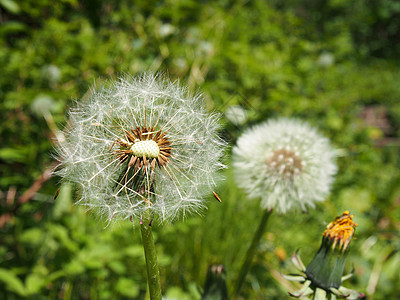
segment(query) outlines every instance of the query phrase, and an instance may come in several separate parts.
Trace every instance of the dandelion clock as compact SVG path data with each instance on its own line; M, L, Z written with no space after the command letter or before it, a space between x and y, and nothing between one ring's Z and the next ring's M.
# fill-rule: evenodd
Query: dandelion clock
M81 197L77 202L99 213L108 220L127 219L140 221L146 257L154 260L147 266L155 270L148 270L151 299L161 299L161 292L158 279L157 287L152 286L151 281L157 277L153 273L158 271L151 231L153 217L161 222L173 220L204 209L204 195L211 193L215 184L216 171L224 166L219 162L226 144L217 135L219 115L205 112L203 96L190 94L187 89L176 82L172 82L160 75L145 74L139 77L126 76L116 81L110 81L98 88L93 89L87 99L76 103L76 108L69 111L69 124L65 132L65 139L57 148L61 168L56 173L65 180L79 184Z
M320 134L317 130L306 123L297 119L280 118L271 120L253 127L244 132L233 149L233 164L235 176L238 186L242 188L250 199L261 199L260 205L265 211L248 252L237 282L235 293L238 296L257 246L264 231L270 214L273 210L282 214L292 210L300 210L305 211L310 207L314 207L316 202L323 201L328 195L336 173L335 154L328 139Z
M323 201L328 196L337 168L334 161L335 155L328 139L319 134L316 129L306 123L296 119L275 119L251 128L240 137L233 151L234 170L238 185L245 190L249 198L260 198L262 208L283 213L296 208L306 212L308 207L314 207L314 202Z

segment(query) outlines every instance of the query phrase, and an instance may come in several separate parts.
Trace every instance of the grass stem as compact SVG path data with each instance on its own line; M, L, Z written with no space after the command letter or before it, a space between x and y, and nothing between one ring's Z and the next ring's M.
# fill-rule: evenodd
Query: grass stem
M265 210L261 220L255 233L253 237L252 243L247 251L246 256L241 268L238 279L237 279L234 292L233 299L238 299L244 282L247 274L250 269L252 262L253 258L255 254L261 238L265 230L269 217L271 214L272 210Z

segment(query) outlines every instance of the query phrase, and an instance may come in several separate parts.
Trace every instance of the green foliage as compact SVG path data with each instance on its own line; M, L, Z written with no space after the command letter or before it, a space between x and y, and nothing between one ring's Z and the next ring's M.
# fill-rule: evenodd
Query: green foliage
M399 240L400 192L399 150L400 140L400 93L398 63L399 4L394 0L364 1L272 1L269 5L264 1L133 1L120 0L110 3L96 0L78 1L70 0L56 1L0 1L0 119L0 215L10 214L11 218L0 229L0 299L144 299L146 292L145 263L137 225L126 220L111 228L81 207L72 205L76 197L74 187L63 183L57 200L52 199L59 186L58 178L52 178L26 203L18 204L18 199L52 163L52 146L66 122L64 112L74 99L84 98L88 87L105 78L127 72L135 74L148 70L166 70L172 78L182 78L194 89L201 88L206 95L208 108L225 113L231 105L239 105L247 111L248 121L240 126L224 118L224 135L232 144L246 127L273 116L292 116L302 118L319 127L339 150L338 162L340 169L331 197L308 214L273 215L243 290L244 299L282 299L287 292L287 283L278 274L293 272L288 256L301 246L301 257L308 263L319 246L321 233L327 222L347 209L354 213L358 226L348 259L347 272L354 266L356 275L345 285L379 299L394 299L399 297L400 244ZM192 217L182 222L154 227L163 288L169 299L200 299L199 285L203 287L208 265L225 264L228 289L232 289L245 253L262 214L256 201L248 201L236 185L230 169L223 172L226 178L217 191L222 199L221 205L210 196L209 207L202 217Z

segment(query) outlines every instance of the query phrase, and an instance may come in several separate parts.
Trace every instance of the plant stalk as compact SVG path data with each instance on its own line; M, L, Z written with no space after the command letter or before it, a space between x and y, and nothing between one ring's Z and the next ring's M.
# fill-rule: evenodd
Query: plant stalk
M241 268L238 279L237 279L234 292L233 299L238 299L244 282L247 274L251 266L253 258L255 254L261 238L264 232L269 218L271 214L272 210L265 210L261 220L255 233L251 244L247 251L246 256Z
M162 300L162 296L160 279L160 275L157 256L153 237L152 232L152 228L150 224L151 220L150 213L149 211L144 211L142 218L142 223L140 226L142 235L142 239L145 255L146 264L150 297L151 300Z

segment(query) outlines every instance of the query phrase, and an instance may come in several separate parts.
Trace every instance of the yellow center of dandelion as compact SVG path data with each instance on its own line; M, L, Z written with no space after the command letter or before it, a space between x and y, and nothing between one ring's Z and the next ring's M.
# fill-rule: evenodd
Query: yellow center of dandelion
M332 222L328 224L326 229L323 234L324 238L329 238L327 239L333 240L332 248L334 248L339 241L339 249L343 250L343 251L347 248L350 243L356 227L358 226L352 219L355 215L351 215L349 211L345 211L342 215L338 217Z
M132 154L138 157L142 157L144 156L148 158L156 158L158 157L160 153L160 149L157 143L153 140L142 140L142 141L137 139L131 148L132 152Z
M303 167L303 163L301 159L293 151L286 149L280 149L273 152L272 156L267 161L269 167L282 174L286 176L292 176L301 173Z

